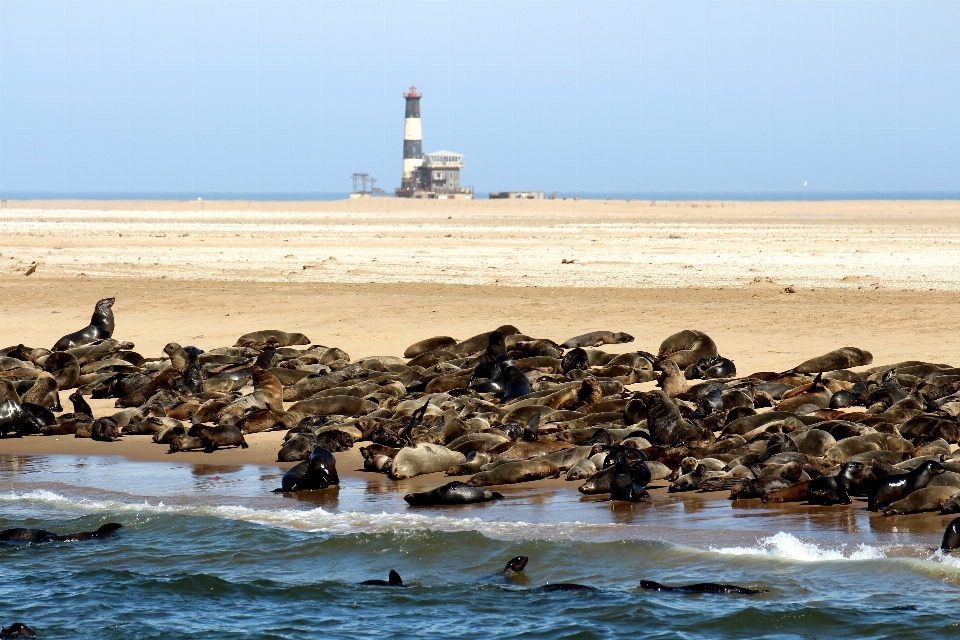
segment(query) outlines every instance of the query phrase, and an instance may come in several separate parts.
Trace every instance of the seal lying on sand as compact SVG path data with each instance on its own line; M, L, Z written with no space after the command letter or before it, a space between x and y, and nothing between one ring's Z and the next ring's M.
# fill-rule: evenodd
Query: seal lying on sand
M471 486L462 482L454 481L430 491L408 494L403 499L412 506L424 506L470 504L492 501L503 498L502 494L486 489Z
M767 592L767 590L756 590L733 585L713 583L699 583L681 586L666 586L653 581L642 580L640 585L641 589L665 592L677 592L700 593L723 594L747 595L752 596Z
M97 302L89 325L81 330L66 335L60 338L53 347L52 351L62 351L76 347L111 338L114 330L114 316L111 310L116 298L106 298Z
M16 528L0 531L0 541L36 543L51 542L63 542L84 541L104 537L123 527L117 523L108 523L93 531L83 532L61 535L39 529Z

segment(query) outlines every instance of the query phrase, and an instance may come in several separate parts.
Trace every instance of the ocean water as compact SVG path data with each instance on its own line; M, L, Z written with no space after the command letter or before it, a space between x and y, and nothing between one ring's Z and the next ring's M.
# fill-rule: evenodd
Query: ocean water
M0 456L0 529L22 526L65 532L94 529L109 521L125 525L116 535L102 540L31 545L0 544L0 624L24 621L46 638L470 638L721 638L905 638L960 637L956 607L960 594L960 560L935 550L943 527L938 519L918 529L862 515L813 517L799 510L737 509L722 501L672 497L652 505L625 505L625 511L601 500L580 498L573 489L552 493L520 491L497 503L457 509L411 509L383 485L347 477L340 488L291 497L270 493L279 483L279 468L252 466L223 467L131 462L112 457ZM769 590L756 597L649 592L638 589L641 578L673 585L710 580ZM524 580L509 584L496 574L512 556L530 556ZM596 586L597 592L534 593L530 588L560 581ZM362 587L358 581L385 577L396 568L409 588Z

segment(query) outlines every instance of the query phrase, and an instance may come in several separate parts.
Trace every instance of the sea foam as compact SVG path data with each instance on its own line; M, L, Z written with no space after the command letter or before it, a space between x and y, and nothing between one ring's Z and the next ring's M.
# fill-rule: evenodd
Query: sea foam
M556 539L579 540L597 533L621 531L625 525L613 524L594 524L576 521L571 522L541 523L491 521L478 518L455 518L443 515L433 516L411 513L330 512L319 507L311 509L258 509L241 506L169 505L160 502L155 504L147 502L130 503L118 501L67 497L47 490L33 490L0 494L0 501L41 504L72 511L123 513L130 514L170 514L201 517L211 517L248 522L254 524L306 531L338 534L383 533L407 530L425 530L449 532L478 532L489 537L509 539Z
M761 556L806 562L852 560L869 560L885 557L883 551L876 547L861 543L850 549L845 545L839 547L831 548L816 543L804 541L789 533L780 532L772 536L761 539L755 547L710 548L720 554L747 556Z

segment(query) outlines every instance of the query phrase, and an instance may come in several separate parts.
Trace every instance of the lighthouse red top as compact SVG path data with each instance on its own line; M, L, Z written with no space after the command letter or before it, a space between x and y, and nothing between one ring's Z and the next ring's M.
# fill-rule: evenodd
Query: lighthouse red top
M418 98L422 97L422 94L418 92L416 86L411 86L407 92L403 94L405 98Z

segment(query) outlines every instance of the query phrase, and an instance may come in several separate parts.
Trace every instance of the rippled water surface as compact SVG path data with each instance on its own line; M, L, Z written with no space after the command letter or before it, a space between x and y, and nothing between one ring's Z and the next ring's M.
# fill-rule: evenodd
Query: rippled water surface
M107 457L0 456L0 529L22 525L60 532L90 530L110 521L125 525L115 537L87 542L0 546L0 622L26 621L46 638L163 638L462 637L467 638L744 637L959 637L955 613L960 594L960 561L935 551L938 531L904 534L888 524L872 525L865 515L811 517L762 509L735 509L721 501L694 503L671 498L658 505L629 505L620 512L599 501L518 493L497 504L463 509L410 510L396 494L348 477L339 489L291 498L269 493L278 483L277 467L220 467L130 462ZM672 584L715 580L769 590L756 597L660 593L638 590L641 578ZM524 580L509 584L496 574L512 555L530 556ZM536 593L529 588L553 582L575 582L596 587L598 592ZM362 580L385 577L395 568L410 588L392 589L357 585Z

